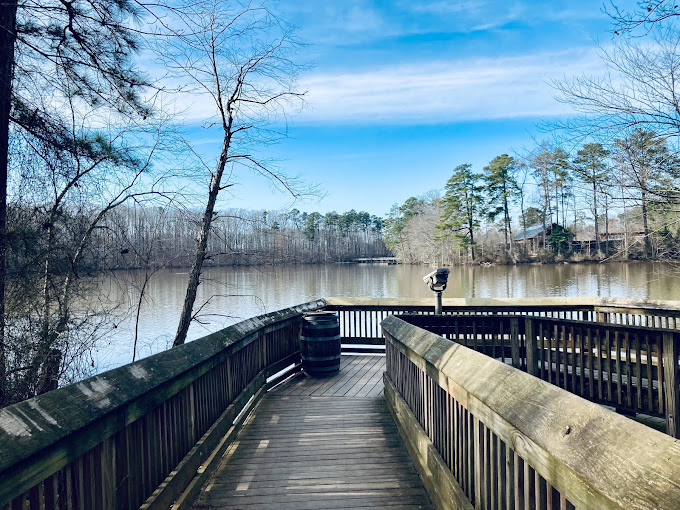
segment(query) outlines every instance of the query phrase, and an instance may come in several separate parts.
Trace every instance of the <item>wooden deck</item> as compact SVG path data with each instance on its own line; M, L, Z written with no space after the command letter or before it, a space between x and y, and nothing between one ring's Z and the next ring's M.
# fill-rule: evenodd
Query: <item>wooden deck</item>
M215 475L205 486L192 507L198 509L320 509L379 508L402 509L433 508L429 498L400 438L383 398L382 376L386 358L375 356L347 356L342 359L341 372L332 378L316 379L300 374L273 390L263 399L247 421L234 444L228 449Z

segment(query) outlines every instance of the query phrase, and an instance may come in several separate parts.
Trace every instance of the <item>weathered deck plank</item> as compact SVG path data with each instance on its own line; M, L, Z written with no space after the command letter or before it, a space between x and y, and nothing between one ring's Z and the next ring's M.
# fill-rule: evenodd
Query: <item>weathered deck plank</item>
M316 379L300 374L269 393L250 417L236 441L229 449L215 475L205 487L194 504L195 509L288 509L375 508L404 509L433 508L428 496L399 436L382 396L382 374L385 364L385 357L344 357L340 373L330 378Z

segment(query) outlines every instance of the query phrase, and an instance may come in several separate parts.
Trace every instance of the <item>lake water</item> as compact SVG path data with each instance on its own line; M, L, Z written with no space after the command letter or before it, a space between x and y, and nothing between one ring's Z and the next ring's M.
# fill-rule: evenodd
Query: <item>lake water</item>
M423 266L362 264L330 264L270 267L239 267L209 268L204 271L205 282L201 284L196 307L210 299L199 315L202 324L192 324L188 338L194 339L244 319L322 297L432 297L432 293L422 281L422 276L433 269ZM578 264L452 267L444 297L486 298L491 297L599 296L680 300L680 268L664 263L641 262L635 263ZM147 291L147 298L140 315L138 357L144 357L171 346L185 294L187 270L165 270L154 275ZM130 362L132 358L134 333L134 317L127 317L101 344L94 356L97 370L101 371ZM128 273L106 282L106 291L110 299L119 302L121 310L137 301L138 295L128 281L141 279L142 273Z

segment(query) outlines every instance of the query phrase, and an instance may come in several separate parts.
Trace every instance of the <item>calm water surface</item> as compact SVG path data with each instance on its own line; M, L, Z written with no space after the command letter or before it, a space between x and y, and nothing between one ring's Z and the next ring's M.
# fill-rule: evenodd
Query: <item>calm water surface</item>
M433 297L421 277L433 269L422 266L360 264L332 264L257 268L241 267L211 268L204 271L205 282L199 288L198 305L209 300L199 315L200 323L192 324L188 338L194 339L244 319L318 298L331 296L382 297ZM642 299L667 299L680 300L680 271L667 263L629 263L538 265L472 267L453 267L444 297L484 298L489 297L591 296L628 297ZM167 348L172 342L184 296L187 276L186 270L168 270L155 274L147 291L147 299L142 308L139 327L138 359ZM130 362L132 358L134 333L134 318L121 316L122 323L103 341L95 354L96 368L100 371ZM109 298L120 303L121 311L138 299L138 292L121 277L106 282ZM142 275L132 273L125 276L139 280Z

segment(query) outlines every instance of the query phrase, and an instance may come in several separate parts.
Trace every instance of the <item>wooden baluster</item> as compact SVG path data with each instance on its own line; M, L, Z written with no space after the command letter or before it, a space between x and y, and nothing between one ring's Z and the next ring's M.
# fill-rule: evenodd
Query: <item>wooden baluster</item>
M505 508L507 494L506 485L507 481L506 462L506 446L499 436L495 436L496 444L496 469L497 489L497 495L496 499L497 503L497 507L502 509Z
M546 481L539 473L535 471L535 482L536 504L536 508L540 510L547 510L547 486Z
M549 360L550 370L551 376L553 371L552 366L552 358L555 357L555 377L551 382L559 387L560 385L560 370L559 347L559 339L558 326L555 323L551 329L552 335L549 342L550 350ZM555 346L555 352L554 357L552 353L553 345Z
M664 389L665 401L666 433L676 438L680 438L680 420L677 415L680 410L680 392L678 386L678 357L680 353L678 342L677 334L670 332L663 332L663 352L662 356L663 370L665 385Z
M622 382L621 359L621 341L620 336L618 330L615 333L615 361L617 381L617 396L616 401L620 407L623 401Z
M576 348L575 329L573 325L571 325L569 331L569 336L571 351L571 382L570 391L576 394L577 392L577 361Z
M517 317L512 317L510 320L510 345L512 365L514 368L521 369L522 367L520 352L519 320Z
M568 392L568 369L569 365L568 350L568 338L566 334L566 326L562 324L561 330L561 334L560 341L558 345L558 349L562 352L561 356L561 360L560 367L558 367L558 371L563 370L563 389Z
M642 378L642 343L640 338L639 333L634 333L635 345L635 352L636 362L635 366L636 376L636 406L639 411L643 410L643 402L642 395L643 391Z
M527 371L530 375L537 376L538 374L537 359L538 355L537 348L537 343L535 331L535 321L531 318L525 318L525 339L527 363Z
M483 448L482 439L483 435L480 430L481 425L478 419L474 417L473 427L474 439L473 445L474 451L474 480L475 502L475 508L485 508L484 501L482 498L483 489L482 484L482 476L483 468L482 464L483 460Z
M651 415L654 411L655 407L653 397L653 379L654 381L653 372L653 354L650 343L649 334L645 332L645 351L646 355L647 377L647 393L648 401L647 408Z
M612 387L612 383L613 377L612 370L611 355L612 351L610 330L605 330L605 344L606 352L604 353L605 357L605 362L607 378L607 384L606 382L607 392L607 398L608 402L613 402Z
M587 358L589 386L589 398L592 400L594 396L594 374L593 359L594 353L592 332L590 326L587 329L587 336L588 354Z
M601 402L604 398L604 365L603 354L604 340L602 337L602 330L599 326L596 332L595 339L597 346L597 370L598 390L597 394ZM605 329L605 335L607 330Z
M548 380L549 375L546 371L546 359L547 357L545 331L544 333L545 326L543 322L539 322L539 332L538 343L539 347L540 369L540 378L543 380Z
M626 386L626 405L633 408L632 395L632 371L633 365L631 359L631 351L629 331L624 332L624 341L626 361L625 364Z
M536 510L536 477L534 469L525 460L524 465L524 488L525 486L524 496L525 510Z

